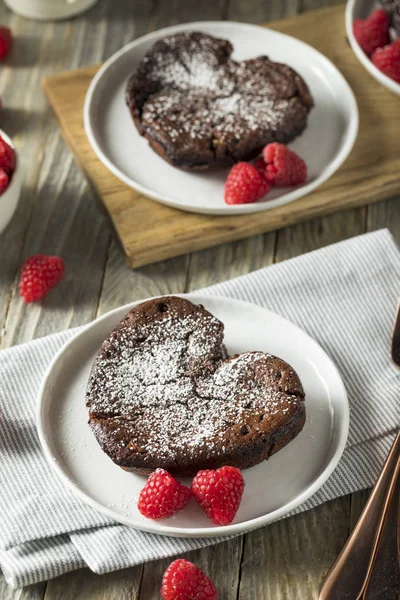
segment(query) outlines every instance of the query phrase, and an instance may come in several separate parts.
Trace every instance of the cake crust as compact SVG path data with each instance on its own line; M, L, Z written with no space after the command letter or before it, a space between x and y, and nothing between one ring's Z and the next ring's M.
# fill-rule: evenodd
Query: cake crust
M102 449L117 465L129 471L147 474L160 467L177 476L193 475L201 469L230 465L243 469L258 464L285 446L301 431L305 421L304 391L296 372L283 360L263 352L249 352L228 358L223 341L224 325L200 305L195 305L185 299L170 296L148 301L131 310L102 345L93 365L88 384L86 402L89 409L89 425Z

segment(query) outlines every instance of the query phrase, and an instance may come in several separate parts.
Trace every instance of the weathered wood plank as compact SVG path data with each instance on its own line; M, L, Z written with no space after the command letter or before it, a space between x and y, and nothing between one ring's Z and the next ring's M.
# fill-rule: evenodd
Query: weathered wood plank
M42 583L15 590L8 586L2 576L0 576L0 600L43 600L45 593L46 583Z
M264 236L258 236L241 241L220 246L200 252L195 253L191 255L186 291L191 291L227 280L249 272L267 265L272 264L273 260L276 233L271 233Z
M368 209L367 220L367 231L373 231L382 228L389 228L389 229L397 243L400 245L400 197L397 197L378 203L374 206L370 206Z
M263 0L230 0L227 16L229 20L258 24L295 15L299 12L300 0L271 0L267 1Z
M136 567L106 574L101 576L95 574L87 569L78 570L73 573L64 575L48 582L44 600L138 600L143 566Z
M365 232L366 207L335 214L331 216L302 223L279 231L278 234L275 260L278 262L346 239Z
M341 548L348 533L349 498L335 500L314 509L291 518L282 520L269 526L246 535L245 539L238 600L291 600L295 598L301 600L313 600L317 598L321 582L331 564Z
M120 248L116 242L112 240L106 266L103 286L97 313L102 314L118 306L131 302L153 296L177 293L181 293L185 291L188 257L180 257L134 270L128 268L122 260Z
M339 5L343 4L343 0L300 0L299 5L299 12L302 12L315 9L332 6L335 5Z
M151 25L151 29L158 29L164 27L171 26L175 24L187 22L209 20L220 20L224 17L225 0L198 0L190 2L183 0L158 0L156 8L154 12Z

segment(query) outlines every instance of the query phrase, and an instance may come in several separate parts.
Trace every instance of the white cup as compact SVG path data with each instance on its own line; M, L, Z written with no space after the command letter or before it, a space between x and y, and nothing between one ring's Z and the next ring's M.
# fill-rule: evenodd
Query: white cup
M17 152L11 139L0 129L0 135L14 150L16 157L16 165L10 182L7 188L0 196L0 233L5 229L13 216L16 210L19 201L21 190L22 181L20 160Z
M98 0L4 0L5 4L16 13L28 18L39 20L56 20L68 18L83 12L95 4Z

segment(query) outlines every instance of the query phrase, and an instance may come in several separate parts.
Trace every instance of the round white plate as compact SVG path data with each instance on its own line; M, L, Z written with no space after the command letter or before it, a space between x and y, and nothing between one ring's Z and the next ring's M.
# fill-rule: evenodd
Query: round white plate
M84 111L85 128L89 141L100 160L123 182L147 196L165 204L187 211L220 215L253 213L285 204L301 197L318 187L334 173L348 156L356 139L358 128L358 112L355 98L345 79L330 61L310 46L294 38L262 27L232 22L200 22L175 26L159 30L130 43L108 60L95 76L87 93ZM287 63L301 74L309 85L315 101L315 106L310 114L308 128L290 146L304 158L308 166L309 175L307 184L296 188L277 188L269 193L266 199L253 204L227 205L224 201L224 187L227 171L204 173L190 173L174 168L158 156L136 130L124 99L127 80L145 53L160 38L183 30L198 30L230 40L234 47L234 58L240 60L266 54L276 61Z
M114 520L145 531L173 536L190 537L218 536L246 531L273 521L296 507L317 491L333 471L343 452L348 434L349 412L346 391L336 367L319 345L300 329L272 312L251 304L222 298L204 297L189 293L187 298L196 303L201 303L225 324L227 349L230 354L253 350L267 351L281 357L293 366L302 380L306 394L306 425L296 439L267 461L243 472L246 485L242 502L233 524L222 527L215 526L208 520L200 507L193 501L181 512L169 520L152 521L142 517L137 508L137 498L146 481L145 477L126 472L116 466L100 448L87 424L88 414L85 404L85 391L90 369L96 353L102 342L135 303L116 309L95 321L62 348L49 367L40 391L37 418L38 434L47 459L66 485L85 502ZM191 480L182 480L189 485Z
M374 64L361 48L355 38L353 31L353 21L359 18L367 19L374 9L382 7L376 0L348 0L346 8L346 14L345 18L347 35L351 46L357 58L368 72L381 84L397 95L400 95L400 85L395 81L380 71ZM392 31L392 38L395 39L396 35Z

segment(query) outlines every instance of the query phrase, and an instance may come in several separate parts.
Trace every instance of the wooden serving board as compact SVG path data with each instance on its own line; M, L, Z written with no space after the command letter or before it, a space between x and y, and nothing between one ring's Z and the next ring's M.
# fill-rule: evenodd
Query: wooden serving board
M267 24L272 28L301 39L324 53L342 71L356 95L360 112L360 132L351 156L335 175L315 192L290 204L255 214L236 216L216 216L187 213L152 201L121 183L97 158L88 141L83 126L83 107L85 95L91 80L99 65L49 76L43 80L43 87L59 121L65 138L75 156L106 208L124 250L128 265L136 267L193 251L277 229L300 221L373 202L400 193L400 138L398 126L400 100L372 79L355 58L346 38L344 23L344 6L338 6L305 13L290 19Z

